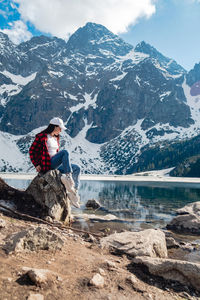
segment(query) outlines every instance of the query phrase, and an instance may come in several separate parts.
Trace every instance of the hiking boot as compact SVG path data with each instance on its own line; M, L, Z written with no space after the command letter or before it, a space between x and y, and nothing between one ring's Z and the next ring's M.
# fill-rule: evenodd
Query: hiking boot
M67 194L70 201L73 206L77 208L80 208L80 197L77 192L68 192Z
M70 173L68 174L63 174L61 177L61 181L64 185L67 191L67 192L71 192L75 193L74 182Z

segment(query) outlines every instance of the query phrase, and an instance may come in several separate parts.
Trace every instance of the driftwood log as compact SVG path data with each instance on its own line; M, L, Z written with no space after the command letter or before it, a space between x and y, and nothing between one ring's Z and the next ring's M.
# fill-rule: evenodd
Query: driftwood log
M65 188L60 179L61 175L58 170L52 170L43 175L37 175L32 181L29 186L26 190L19 190L12 187L7 184L4 180L0 178L0 199L6 202L12 202L16 207L17 211L24 213L34 216L42 218L49 216L54 220L61 221L66 224L70 224L71 220L71 209L69 200L67 196L67 192Z

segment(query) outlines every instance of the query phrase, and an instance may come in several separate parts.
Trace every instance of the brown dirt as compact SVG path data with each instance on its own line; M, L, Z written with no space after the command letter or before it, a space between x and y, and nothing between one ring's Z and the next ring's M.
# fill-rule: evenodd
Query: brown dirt
M13 233L28 227L38 225L31 222L15 219L1 214L0 218L6 221L6 228L0 229L0 300L20 300L27 299L30 294L42 294L45 300L90 299L106 299L110 300L137 299L157 300L200 299L195 291L189 289L176 283L163 281L162 279L150 276L146 270L141 267L132 265L131 260L125 256L119 256L113 255L105 250L100 249L97 243L91 243L87 242L79 235L72 233L71 236L65 235L66 242L61 251L54 252L46 251L13 254L7 255L2 248L6 237ZM57 274L58 276L41 286L34 285L22 269L24 267L43 269L47 269ZM105 286L99 289L92 286L88 283L94 274L99 272L99 267L105 270ZM126 279L132 274L136 274L137 284L133 284ZM116 263L116 269L110 269L104 261L109 260Z

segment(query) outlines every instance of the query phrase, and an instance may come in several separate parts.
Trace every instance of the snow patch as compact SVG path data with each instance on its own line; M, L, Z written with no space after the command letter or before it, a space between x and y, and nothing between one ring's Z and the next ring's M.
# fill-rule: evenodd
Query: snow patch
M96 101L98 94L97 94L93 97L92 98L92 94L85 93L83 96L84 96L85 100L85 102L84 103L80 103L70 108L70 110L72 113L78 111L83 108L86 110L87 110L89 106L97 107L96 106Z
M0 152L0 168L6 168L6 170L22 170L27 171L28 167L27 157L22 153L20 151L16 144L16 136L7 133L1 132L0 133L0 145L1 143Z
M5 70L6 71L0 72L1 73L12 80L12 82L17 84L25 86L26 85L30 82L35 79L37 72L34 73L26 77L24 77L20 75L16 75L9 72Z
M50 70L49 72L48 70L48 74L52 77L55 77L53 76L58 77L62 77L65 75L61 72L55 72Z
M9 98L6 98L17 94L23 89L17 85L7 84L9 85L4 84L0 86L0 95L2 96L5 98L1 98L0 101L0 102L2 106L6 106L6 105L9 100ZM4 95L2 94L7 93L7 97L4 97Z
M171 93L171 91L167 91L169 92L162 93L160 96L160 100L162 103L165 97L170 95Z
M120 75L119 75L116 77L110 80L110 82L116 81L120 81L121 80L126 76L127 72L124 72Z

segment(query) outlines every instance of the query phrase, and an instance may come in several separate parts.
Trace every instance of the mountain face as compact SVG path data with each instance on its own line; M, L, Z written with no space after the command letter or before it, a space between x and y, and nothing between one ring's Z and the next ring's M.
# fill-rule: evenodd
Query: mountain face
M84 27L78 29L66 42L61 39L42 36L36 37L17 46L12 43L5 34L0 33L0 129L2 133L0 137L6 144L4 151L14 145L19 152L19 160L16 164L8 158L3 158L0 164L1 170L28 170L30 165L27 152L35 133L39 131L41 127L46 126L52 117L57 116L63 118L68 130L63 135L61 146L69 149L75 162L79 163L85 172L94 173L106 172L115 173L130 173L146 148L157 145L161 148L166 141L177 141L191 138L199 133L200 129L199 113L200 105L199 97L200 93L200 64L196 64L193 70L187 73L184 69L173 60L166 57L144 41L134 47L126 43L103 26L88 22Z

